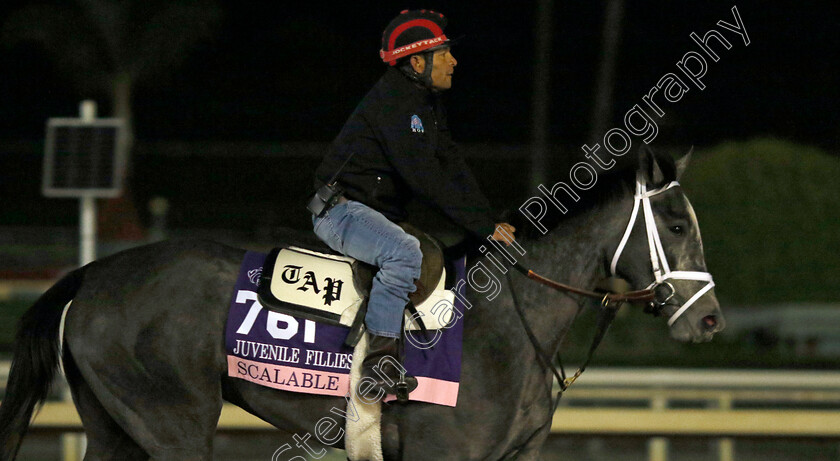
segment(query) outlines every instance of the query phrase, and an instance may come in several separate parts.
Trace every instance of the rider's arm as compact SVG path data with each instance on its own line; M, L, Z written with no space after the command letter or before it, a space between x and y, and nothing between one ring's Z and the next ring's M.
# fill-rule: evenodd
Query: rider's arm
M424 124L428 124L424 132L415 132L410 130L407 122L412 114L388 118L404 123L383 123L379 128L385 151L394 168L412 190L416 197L435 206L456 223L481 238L493 233L494 225L489 204L477 188L471 190L471 185L454 178L463 174L464 165L452 165L462 171L454 173L443 168L441 162L435 155L436 140L431 137L441 135L434 126L435 121L432 111L419 114Z

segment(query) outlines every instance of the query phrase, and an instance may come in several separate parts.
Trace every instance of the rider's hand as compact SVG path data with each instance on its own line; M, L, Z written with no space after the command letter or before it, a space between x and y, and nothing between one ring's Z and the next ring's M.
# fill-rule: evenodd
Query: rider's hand
M507 245L510 245L515 239L514 233L516 228L508 223L497 223L494 234L492 236L493 239L497 241L503 242Z

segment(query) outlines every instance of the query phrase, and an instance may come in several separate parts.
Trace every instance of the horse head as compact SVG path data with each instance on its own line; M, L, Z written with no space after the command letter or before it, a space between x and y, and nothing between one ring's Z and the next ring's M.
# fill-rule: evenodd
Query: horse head
M656 296L646 310L667 319L671 336L678 341L708 342L715 333L722 330L725 324L715 293L711 275L707 272L699 226L693 209L678 181L687 168L691 152L675 162L668 156L658 155L645 147L639 151L632 211L628 210L629 218L622 234L616 236L608 262L612 274L628 281L634 289L654 289Z

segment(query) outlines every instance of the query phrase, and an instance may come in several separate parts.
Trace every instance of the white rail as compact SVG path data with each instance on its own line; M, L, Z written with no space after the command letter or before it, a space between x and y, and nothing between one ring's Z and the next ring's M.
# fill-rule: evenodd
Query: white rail
M840 391L840 372L832 371L768 370L722 370L645 368L593 368L588 370L578 379L573 388L609 387L616 388L638 387L647 388L691 389L742 389L807 390L833 390Z
M752 370L651 369L637 368L595 368L585 372L566 393L561 401L562 412L577 411L624 409L647 409L658 407L658 412L676 410L669 408L674 401L681 401L680 409L702 412L717 411L746 411L761 403L761 408L768 411L793 410L808 412L829 412L840 411L840 371ZM10 361L0 361L0 390L5 387L10 365ZM584 432L598 432L597 427L591 427ZM685 401L696 402L692 405L685 406ZM835 428L840 437L840 423ZM587 408L579 408L583 402Z
M840 440L840 372L830 371L766 370L727 370L612 368L596 368L587 371L564 396L553 421L552 432L559 435L596 436L632 436L649 438L649 460L667 460L669 448L668 437L712 437L718 440L711 456L723 461L734 460L734 445L738 437L827 438ZM48 402L33 422L33 430L64 431L81 431L81 425L74 407L69 402ZM218 426L220 431L255 430L272 430L272 426L226 403ZM5 387L10 362L0 362L0 388Z
M668 459L669 445L668 437L716 437L717 441L709 458L730 461L735 459L735 439L741 437L840 438L840 372L777 370L700 370L620 368L601 368L587 371L564 396L563 404L554 415L552 433L594 436L648 436L648 460L664 461Z

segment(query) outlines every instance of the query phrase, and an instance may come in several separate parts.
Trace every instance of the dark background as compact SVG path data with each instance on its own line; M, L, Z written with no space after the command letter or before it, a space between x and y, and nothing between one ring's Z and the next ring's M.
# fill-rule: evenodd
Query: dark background
M332 2L308 7L294 2L224 2L217 3L221 16L210 35L189 52L185 60L160 77L136 83L133 95L137 140L330 141L353 108L383 71L378 55L381 30L402 7L419 7L413 2ZM698 49L688 36L693 31L701 35L722 19L733 24L731 6L737 5L752 43L747 48L734 33L722 31L733 42L733 49L719 51L722 60L710 63L704 92L694 88L677 104L667 104L662 122L675 128L663 132L659 141L706 146L726 139L768 134L836 149L838 145L838 37L835 2L785 2L627 0L617 67L614 108L615 122L667 72L676 72L675 64L686 51ZM462 142L526 143L529 139L534 45L535 2L433 2L426 6L444 12L450 20L448 36L465 36L453 53L459 61L448 103L455 136ZM601 37L604 2L553 2L554 33L551 60L551 141L575 147L585 140L589 127ZM107 96L77 90L38 45L24 43L0 49L0 140L42 139L46 117L76 115L78 100L89 96L100 101L100 114L108 115ZM0 20L23 4L34 2L2 2Z
M101 32L91 25L91 3L128 11L117 48L141 70L130 86L135 139L127 194L132 209L117 208L120 224L113 217L100 218L102 238L136 239L151 222L146 203L158 195L171 201L170 228L247 228L305 227L309 224L300 205L309 191L311 176L325 147L385 68L378 55L382 28L403 8L429 7L445 13L450 20L447 35L462 38L453 52L458 60L453 87L446 95L454 138L465 146L492 203L501 208L515 208L531 189L530 155L536 43L536 2L439 2L419 3L343 2L309 6L287 2L177 1L98 1L87 2L5 2L0 5L0 172L0 225L74 226L78 218L74 201L42 198L40 184L45 120L50 117L75 117L81 99L96 99L101 117L113 115L110 79L116 67L104 57ZM652 147L684 152L691 146L708 147L726 141L768 136L821 147L835 157L840 143L838 110L838 36L833 3L686 1L624 1L609 127L623 125L623 115L668 72L678 73L676 63L689 50L700 51L688 34L716 28L734 45L729 51L714 43L721 60L709 63L703 92L692 86L678 103L667 103L657 96L666 115L656 119L660 131ZM606 2L555 2L551 14L553 29L548 96L550 165L576 160L591 131ZM24 30L59 30L52 42L94 44L94 48L45 46L36 40L13 40L8 31L18 12L42 7ZM746 47L740 37L715 25L720 19L734 24L731 6L737 5L751 42ZM152 29L149 24L172 4L199 12ZM568 170L557 166L546 174L548 180L565 177ZM77 53L82 66L66 66L61 59ZM181 50L172 44L189 37L193 44ZM160 37L157 49L147 36ZM162 61L156 72L143 72Z
M49 117L77 117L79 100L96 99L101 117L113 115L110 89L100 81L104 68L93 66L89 74L68 69L56 52L31 41L15 41L6 35L8 20L24 9L40 6L61 12L52 15L68 44L93 34L80 12L87 3L125 7L131 12L123 50L130 55L146 55L141 71L164 62L160 71L133 81L131 98L135 137L128 187L123 201L99 201L99 256L167 236L205 237L250 249L265 250L283 240L282 227L305 229L309 223L303 203L322 152L384 69L378 55L382 29L401 9L426 7L445 13L450 21L446 35L463 38L452 51L458 60L453 89L446 94L450 125L492 204L512 210L534 192L530 180L537 2L462 1L338 2L143 0L0 1L0 183L0 280L23 285L19 293L0 293L0 357L11 350L15 323L49 282L78 264L78 200L43 198L40 188L45 124ZM679 73L675 64L688 50L700 51L688 35L716 28L734 45L729 51L713 44L722 60L709 63L704 92L694 87L677 103L664 104L654 148L680 153L693 145L699 148L683 184L700 218L709 270L715 275L716 293L728 318L728 329L707 345L678 345L668 341L666 323L649 318L639 310L623 308L595 358L598 366L837 369L840 364L840 314L836 276L840 271L840 208L840 118L838 6L836 0L792 1L624 0L609 127L623 126L622 117L667 72ZM557 166L581 157L579 146L590 139L606 1L553 1L553 36L550 62L549 181L566 180L569 169ZM143 46L143 22L172 4L214 11L207 22L162 25L158 36L164 44L192 37L195 43L171 60L166 47L153 51ZM563 349L566 363L581 363L594 330L594 314L579 318ZM736 4L752 43L746 48L738 35L715 26L720 19L733 24L732 6ZM816 453L815 441L804 440L792 449L772 441L772 453ZM157 196L170 203L165 222L154 222L147 205ZM737 441L742 453L761 453L762 441ZM23 28L40 31L47 16L38 16ZM696 451L674 441L673 454ZM93 63L102 58L100 49L87 56ZM824 443L826 453L836 454L836 444Z
M204 237L251 249L267 249L283 240L283 226L306 230L311 225L303 204L319 159L352 110L385 69L378 56L382 28L403 8L428 7L445 13L450 20L447 35L463 38L452 51L458 60L453 89L446 94L450 125L489 199L499 208L516 209L534 190L531 178L532 120L536 44L536 2L329 2L312 6L289 2L67 0L0 2L0 278L53 278L78 264L78 200L43 198L40 188L45 122L49 117L76 117L81 99L96 99L101 117L113 115L110 87L101 80L112 70L100 45L77 56L69 46L63 54L32 41L11 40L7 26L21 10L44 7L23 29L40 32L50 17L60 43L84 43L97 34L81 5L105 5L97 10L106 16L110 7L129 11L120 48L128 58L143 57L131 96L135 138L128 187L121 202L99 200L99 256L164 237ZM722 356L733 366L836 367L840 340L836 320L836 274L840 272L838 216L840 161L837 7L835 2L624 0L609 126L623 126L623 116L669 71L680 75L675 65L687 51L700 51L688 34L717 29L734 45L729 51L713 43L721 61L709 63L703 92L693 86L678 103L660 103L666 115L655 119L661 131L651 146L677 154L699 147L684 183L701 222L709 270L715 274L717 296L734 319L721 339L702 348L664 347L665 326L635 314L617 320L601 353L604 363L635 365L719 365ZM548 184L568 178L568 168L558 166L581 158L580 146L590 138L607 1L553 2L550 64ZM740 37L715 25L720 19L733 24L732 6L736 4L752 43L745 47ZM173 5L198 12L150 29L149 20ZM170 203L165 220L156 222L147 205L157 196ZM0 309L7 319L17 319L33 299L25 298ZM13 322L0 320L0 349L10 341ZM734 316L735 306L753 306L763 314ZM89 66L81 72L62 63L68 55ZM574 343L586 344L591 328L578 327ZM194 43L181 51L176 45L184 38Z

